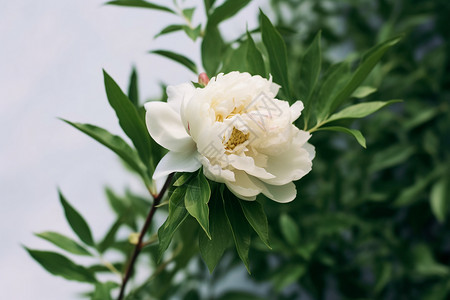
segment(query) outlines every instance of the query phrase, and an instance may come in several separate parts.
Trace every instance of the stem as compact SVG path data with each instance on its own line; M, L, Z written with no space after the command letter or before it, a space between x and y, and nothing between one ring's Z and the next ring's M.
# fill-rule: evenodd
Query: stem
M143 243L143 239L153 218L153 217L158 205L163 197L166 191L169 186L174 175L172 172L168 177L165 183L160 192L154 199L152 206L141 231L139 237L138 242L135 247L132 255L123 278L121 287L119 295L117 299L121 300L123 299L126 285L130 278L136 261L139 254L144 245Z

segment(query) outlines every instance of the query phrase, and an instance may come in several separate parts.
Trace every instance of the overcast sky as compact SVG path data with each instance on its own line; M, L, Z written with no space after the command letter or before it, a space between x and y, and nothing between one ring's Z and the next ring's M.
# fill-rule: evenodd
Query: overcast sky
M108 185L121 192L126 186L143 193L140 183L123 169L112 152L57 119L61 117L73 121L96 124L122 136L113 111L109 108L103 87L102 67L125 89L131 67L135 63L139 73L140 94L143 99L159 95L158 82L176 84L197 79L193 74L173 62L145 52L152 49L168 49L182 53L199 62L199 46L181 34L171 34L153 41L153 36L166 25L180 22L179 18L163 12L106 6L97 0L55 1L50 0L30 1L12 1L0 0L0 140L0 189L2 193L0 215L0 287L2 298L15 300L42 299L50 300L77 299L76 294L85 291L89 286L72 282L50 275L29 257L20 245L41 249L57 249L33 236L34 232L50 230L73 236L63 216L56 193L58 185L69 200L85 217L91 225L95 237L100 238L113 221L113 215L106 202L103 192L104 185ZM256 25L258 5L265 5L265 1L254 1L238 17L223 25L227 36L236 36L244 31L247 21L251 29ZM195 13L194 19L200 21L204 18L201 10ZM185 1L186 7L202 1ZM173 1L154 1L169 4Z

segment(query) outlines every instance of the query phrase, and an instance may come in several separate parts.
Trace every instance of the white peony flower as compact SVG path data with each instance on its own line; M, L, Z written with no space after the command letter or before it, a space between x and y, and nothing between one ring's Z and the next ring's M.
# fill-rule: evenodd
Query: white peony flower
M314 147L307 142L310 137L310 133L300 130L292 124L300 115L304 104L299 100L291 106L285 101L275 99L280 86L260 76L252 76L248 73L232 72L227 74L221 74L211 79L205 88L197 88L187 83L167 88L168 102L150 102L145 104L147 126L150 134L156 142L169 150L156 167L153 179L159 182L173 172L194 172L202 166L205 176L214 181L224 183L238 197L245 200L254 200L260 192L269 198L278 202L289 202L296 198L296 188L293 181L300 179L310 171L315 153Z

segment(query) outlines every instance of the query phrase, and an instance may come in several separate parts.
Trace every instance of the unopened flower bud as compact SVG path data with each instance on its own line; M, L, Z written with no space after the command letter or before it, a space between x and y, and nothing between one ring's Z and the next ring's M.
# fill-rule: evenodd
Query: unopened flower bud
M199 74L198 79L198 83L203 86L206 86L209 82L210 80L208 76L205 72L203 72Z

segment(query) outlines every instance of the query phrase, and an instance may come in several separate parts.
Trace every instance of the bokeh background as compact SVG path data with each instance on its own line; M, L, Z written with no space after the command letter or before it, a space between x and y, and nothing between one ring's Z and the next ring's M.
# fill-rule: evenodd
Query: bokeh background
M298 184L300 200L284 207L267 202L267 210L276 254L269 254L257 246L250 252L254 277L245 281L245 272L241 265L232 282L222 279L218 271L210 282L205 271L200 269L192 278L214 286L236 286L243 283L257 294L269 295L273 299L447 299L450 286L450 227L448 223L450 174L450 119L449 114L450 92L449 28L446 22L450 13L448 0L308 1L280 0L251 2L238 16L222 25L226 40L234 39L248 27L257 27L259 7L284 29L282 33L287 43L291 68L298 66L299 58L318 30L322 30L323 68L347 57L356 58L378 42L400 34L404 36L402 42L388 53L365 83L378 89L367 100L403 99L405 101L353 125L367 135L368 150L361 149L351 138L336 134L315 134L312 141L318 150L313 172ZM71 235L57 197L57 186L89 222L96 238L103 235L115 217L104 198L104 185L120 190L129 187L138 193L144 192L138 181L125 171L114 155L102 146L60 121L57 117L101 126L123 136L104 93L101 68L105 69L125 89L133 64L138 69L141 100L161 95L159 83L174 84L196 79L187 71L171 61L146 53L153 49L168 49L185 54L200 64L200 45L179 32L154 40L153 36L166 25L180 22L174 16L148 10L103 6L103 1L86 1L59 2L43 0L38 2L28 1L0 2L0 15L0 189L3 193L0 212L0 288L5 299L77 299L84 286L50 275L29 257L21 245L52 250L50 245L33 236L34 232L53 230ZM236 255L229 254L219 269L226 271ZM193 17L202 23L204 14L200 8ZM185 1L185 6L200 5L201 1ZM292 229L297 239L291 240L286 228Z

